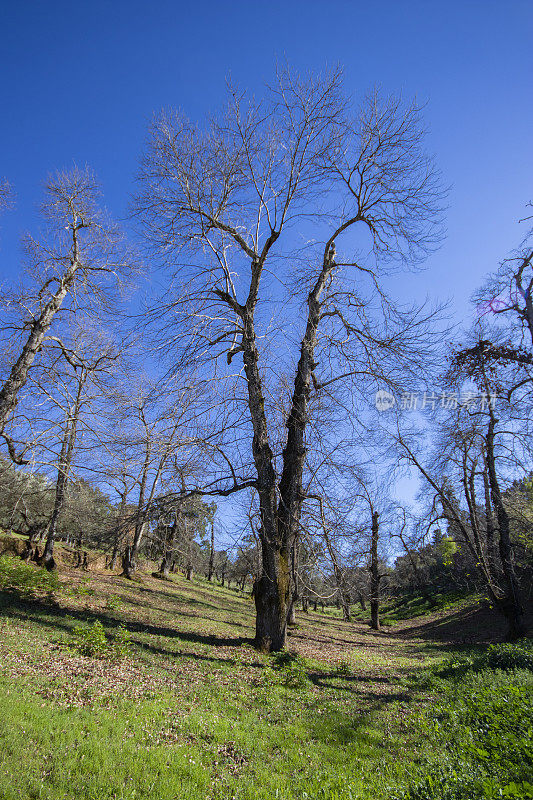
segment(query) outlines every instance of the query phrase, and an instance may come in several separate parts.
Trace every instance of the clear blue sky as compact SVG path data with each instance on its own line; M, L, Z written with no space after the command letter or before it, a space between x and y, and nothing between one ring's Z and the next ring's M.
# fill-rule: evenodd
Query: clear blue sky
M200 118L221 101L226 75L259 93L263 82L271 77L275 59L287 59L296 69L317 69L338 63L344 64L347 89L357 95L376 83L428 103L426 115L431 131L430 144L451 191L447 219L448 236L441 250L429 260L425 273L396 283L399 293L453 297L457 321L468 318L470 293L520 239L522 228L516 224L533 194L531 143L533 115L533 2L529 0L385 0L294 0L258 2L240 0L189 2L162 0L95 0L88 2L0 0L0 172L16 187L18 208L0 221L0 280L8 279L18 271L18 237L22 228L32 227L40 183L52 170L75 163L92 165L103 183L107 205L115 216L124 217L148 118L154 110L170 105L181 106L190 117Z
M286 59L298 69L316 69L339 62L344 65L348 89L356 94L374 84L428 101L426 116L431 130L430 148L435 152L446 182L452 185L446 243L428 265L428 271L407 284L418 294L455 295L459 318L467 312L467 296L518 240L522 231L516 223L533 194L530 140L533 120L532 75L533 3L529 0L430 0L382 0L378 4L353 0L289 0L264 3L239 0L198 2L126 0L76 2L31 0L25 3L0 1L0 175L6 175L18 193L18 208L0 223L0 264L4 279L17 270L17 245L20 229L31 226L40 183L49 171L74 163L91 165L103 181L106 202L113 214L124 216L147 121L155 109L178 104L193 119L219 104L227 75L258 92L272 74L275 58Z

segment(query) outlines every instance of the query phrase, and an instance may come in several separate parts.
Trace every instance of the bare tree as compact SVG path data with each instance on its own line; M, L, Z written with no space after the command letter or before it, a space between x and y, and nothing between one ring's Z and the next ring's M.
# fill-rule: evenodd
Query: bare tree
M135 415L137 430L132 433L139 451L138 497L133 522L133 542L126 547L123 556L123 574L128 578L133 578L137 568L137 556L148 522L152 504L156 498L167 466L174 459L177 465L173 476L177 474L182 485L177 494L179 500L184 494L184 470L180 468L178 452L191 444L194 438L188 425L190 421L189 412L195 394L191 386L175 387L172 392L166 387L151 386L139 389L138 394L131 399L131 411ZM172 492L171 507L175 504L176 492Z
M243 464L217 485L227 492L254 485L259 497L262 573L255 586L256 646L266 651L284 648L291 591L291 557L298 539L312 397L326 395L339 380L364 393L379 380L394 381L424 319L408 323L387 297L379 282L384 263L412 261L424 255L438 237L440 188L435 170L424 150L419 108L372 92L353 114L342 94L340 72L303 79L283 70L263 102L247 101L244 95L230 87L227 110L201 130L175 111L160 113L152 123L140 173L140 187L135 207L149 246L166 258L172 269L172 290L155 313L160 317L166 309L176 326L167 326L178 364L192 361L221 386L232 386L230 399L243 432L232 456ZM282 368L293 371L287 395L287 414L281 416L275 404L277 378ZM396 369L387 372L387 356L396 356ZM234 358L242 354L242 368L235 377ZM244 403L253 434L245 434ZM361 244L372 252L368 259L356 253Z
M46 541L41 563L50 570L55 566L53 555L58 520L64 507L66 492L81 427L83 433L92 428L89 417L94 411L94 402L102 393L106 377L115 365L119 356L113 342L100 331L92 331L90 327L77 325L71 335L74 342L69 346L62 341L57 342L58 346L49 349L47 370L43 365L41 371L46 377L46 381L39 378L32 388L42 396L48 395L52 408L52 416L63 415L63 420L58 423L61 444L57 464L54 505L47 529ZM87 450L83 455L87 459Z
M507 620L509 639L516 639L524 634L523 606L515 567L508 514L501 485L501 471L507 467L509 448L508 429L500 427L492 403L487 403L483 409L472 412L463 406L458 409L458 418L449 424L449 429L437 444L438 454L432 463L425 463L408 436L399 433L398 443L409 460L419 471L426 483L434 492L430 522L435 523L442 519L447 521L450 535L470 551L472 563L483 580L483 584L491 599ZM464 368L464 351L457 356ZM496 538L499 559L495 558L494 543Z
M38 241L28 234L25 239L26 260L31 280L31 286L6 298L7 310L15 313L17 319L7 327L12 338L14 329L24 342L21 350L12 347L12 360L9 372L0 389L0 433L8 445L11 457L17 459L16 450L5 429L17 403L18 394L28 379L28 373L42 348L47 344L49 331L59 312L66 307L74 313L84 302L84 298L90 297L89 309L106 300L106 290L127 274L131 266L130 256L124 248L121 234L115 226L107 220L97 205L99 190L96 180L89 170L75 169L67 172L59 172L50 178L45 188L45 198L41 208L41 214L46 226L44 237Z

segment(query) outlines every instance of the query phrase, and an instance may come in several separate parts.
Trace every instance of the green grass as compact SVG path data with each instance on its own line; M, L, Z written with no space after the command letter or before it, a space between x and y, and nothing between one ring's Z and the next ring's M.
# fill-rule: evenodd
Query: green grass
M521 747L521 757L528 753L529 741L512 739L519 703L522 723L530 715L530 670L495 670L487 662L476 673L474 654L469 665L455 653L458 670L439 674L438 666L449 647L370 633L365 625L347 624L334 614L302 614L289 642L290 655L271 657L258 654L249 644L253 633L253 604L250 596L198 579L190 582L178 575L164 582L148 577L135 584L111 574L68 572L51 598L45 589L25 598L14 588L0 593L0 799L87 800L206 800L381 800L403 799L467 800L476 768L498 789L516 785L524 792L526 778L516 759L501 759L503 766L488 770L503 742ZM128 648L119 658L100 657L122 628L127 630ZM81 654L76 642L95 639L94 658ZM446 769L459 775L455 783L438 769L444 752ZM452 737L460 746L446 749ZM446 717L447 709L456 709L454 718Z
M459 610L464 607L480 599L480 595L457 591L435 592L427 595L415 594L397 597L384 600L380 609L380 617L382 624L392 626L401 621L415 619L419 617L440 612ZM359 618L365 618L369 612L365 614L358 610L355 615Z

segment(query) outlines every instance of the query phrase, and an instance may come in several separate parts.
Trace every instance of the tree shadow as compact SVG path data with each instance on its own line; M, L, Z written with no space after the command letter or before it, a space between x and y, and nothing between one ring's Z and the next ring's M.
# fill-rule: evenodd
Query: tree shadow
M45 627L58 629L70 633L72 627L68 621L73 620L83 623L92 623L99 621L107 628L117 628L125 623L123 619L111 613L100 611L65 608L54 602L47 602L41 599L26 600L14 592L2 590L0 594L0 613L7 614L10 618L21 619L31 618ZM196 644L221 647L238 647L245 643L251 643L251 639L244 637L221 636L216 634L206 634L184 631L175 628L128 620L126 625L131 633L141 633ZM190 653L191 657L195 657L196 653Z
M410 626L392 634L394 638L403 639L414 638L458 645L493 642L501 640L505 637L507 626L503 616L497 612L470 606L470 607L460 609L442 618L434 619Z

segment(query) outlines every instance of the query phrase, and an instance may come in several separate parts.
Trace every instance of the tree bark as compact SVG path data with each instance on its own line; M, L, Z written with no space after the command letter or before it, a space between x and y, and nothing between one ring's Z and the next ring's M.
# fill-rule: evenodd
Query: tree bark
M495 509L499 532L499 554L507 586L506 596L500 600L500 607L508 622L508 631L507 638L512 641L525 636L525 629L524 614L520 595L520 591L514 568L510 531L509 518L505 508L496 472L494 448L494 442L495 428L497 421L492 410L489 405L490 418L486 440L486 451L488 475L492 502Z
M246 308L244 315L243 355L249 395L249 405L254 429L253 450L257 473L257 484L261 515L260 539L262 551L262 575L258 583L255 597L256 609L256 648L268 652L285 648L288 611L290 601L291 573L290 559L297 540L303 499L303 472L306 454L305 437L312 374L315 368L314 353L321 309L321 296L334 265L330 247L332 242L328 241L324 253L323 263L316 281L308 296L308 314L306 328L301 345L289 415L287 421L287 441L283 453L283 467L277 490L272 451L269 445L266 419L253 322L253 311L262 264L257 266L250 294L253 299L252 309ZM265 246L265 256L270 246L270 240Z
M210 583L213 577L214 569L215 540L214 539L214 522L212 519L211 524L210 552L209 558L208 573L207 578Z
M379 519L379 513L373 510L372 515L371 542L370 584L371 627L375 630L379 630L380 626L379 614L380 596L380 579L378 557Z
M60 309L67 294L75 279L77 270L80 266L77 233L78 228L73 229L73 254L69 265L59 283L59 287L46 304L39 315L31 324L29 334L18 359L13 366L9 376L0 390L0 433L2 433L17 402L17 396L20 390L26 384L29 370L43 344L46 335L56 314Z
M64 505L69 473L76 439L77 426L83 387L85 381L86 373L83 368L79 378L77 392L74 407L67 412L65 423L65 427L59 461L53 512L49 523L45 547L41 560L46 569L51 570L56 566L53 554L56 535L57 523Z
M179 524L179 512L177 509L174 522L172 526L169 526L165 539L165 548L162 563L158 575L164 578L168 578L174 559L174 545Z

